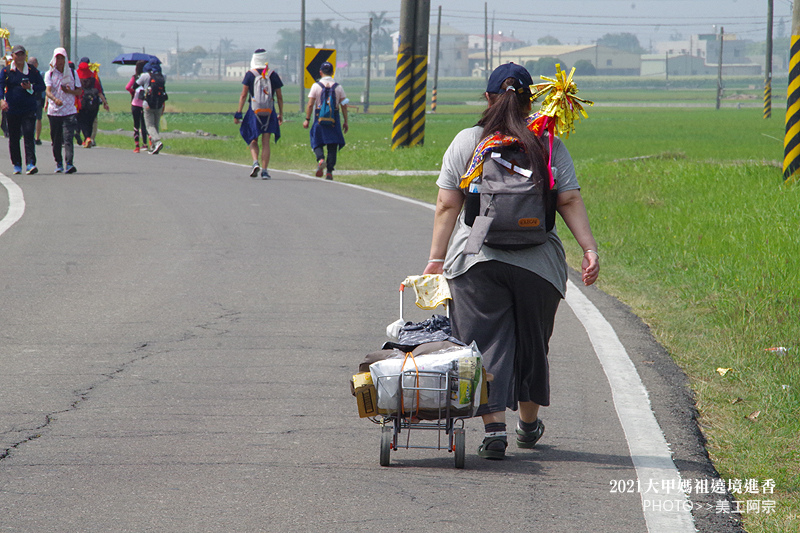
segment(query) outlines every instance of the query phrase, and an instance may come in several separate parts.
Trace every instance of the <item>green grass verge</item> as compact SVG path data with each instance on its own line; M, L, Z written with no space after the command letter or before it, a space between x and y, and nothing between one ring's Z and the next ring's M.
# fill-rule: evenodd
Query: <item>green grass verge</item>
M597 107L566 142L574 158L602 258L600 288L628 303L690 377L711 456L724 479L775 479L775 494L756 498L776 500L775 512L742 514L748 532L797 531L800 526L800 372L800 188L783 186L781 175L783 121L762 119L760 109L621 109ZM391 116L353 114L347 145L339 157L339 170L436 170L454 133L476 121L478 107L473 114L440 114L427 116L425 146L390 151ZM248 152L229 116L186 114L167 114L168 130L202 130L229 138L169 139L166 151L250 164ZM274 146L271 167L278 169L313 169L313 159L297 113L288 113L281 141ZM433 177L342 176L337 179L433 202L437 193ZM131 128L128 113L101 114L101 129ZM132 141L127 137L103 134L99 143L131 149ZM580 251L569 236L564 238L571 266L579 266ZM789 348L784 356L765 350L777 346ZM170 98L177 107L183 97ZM723 376L716 369L732 368Z

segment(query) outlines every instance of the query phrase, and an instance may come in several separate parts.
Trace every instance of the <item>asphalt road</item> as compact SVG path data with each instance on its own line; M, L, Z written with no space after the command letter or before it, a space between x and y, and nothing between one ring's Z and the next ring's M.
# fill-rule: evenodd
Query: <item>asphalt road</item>
M598 532L687 531L670 525L677 510L663 507L647 515L648 494L613 490L639 479L614 394L582 322L567 302L561 305L551 349L552 405L541 412L548 430L536 450L518 450L512 442L505 462L482 461L475 453L484 429L479 420L467 421L467 467L455 470L452 453L435 450L401 450L391 453L392 467L379 467L380 427L359 417L347 383L365 354L381 347L386 325L398 318L397 285L407 275L421 272L427 257L433 213L428 207L341 184L275 171L271 181L249 179L246 167L169 155L169 145L158 157L108 149L76 150L77 175L54 175L48 145L38 148L40 175L12 177L6 143L0 143L0 171L13 179L24 195L25 215L0 236L0 530L24 532L501 531ZM713 479L715 474L702 447L684 377L638 319L618 302L593 288L581 289L615 331L647 388L653 411L683 480ZM701 507L726 497L692 493L694 527L701 531L739 531L735 519ZM0 187L0 220L13 203Z

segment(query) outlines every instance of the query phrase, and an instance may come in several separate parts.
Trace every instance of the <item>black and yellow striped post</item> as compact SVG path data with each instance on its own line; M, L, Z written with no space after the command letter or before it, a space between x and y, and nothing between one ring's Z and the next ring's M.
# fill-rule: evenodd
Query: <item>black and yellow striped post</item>
M430 0L403 0L401 6L401 16L396 78L392 135L392 149L405 146L421 145L424 141L425 109L425 100L427 84L427 55Z
M413 76L412 61L413 56L411 43L401 43L398 52L394 107L392 137L392 149L409 144L411 97L411 89ZM401 31L401 40L403 36Z
M793 18L790 51L789 78L787 96L787 106L785 126L783 173L784 183L793 183L797 181L797 174L800 169L800 2L794 2L793 11Z
M411 125L409 146L424 145L424 139L428 62L429 20L430 16L430 0L417 0L415 4L417 9L415 20L415 28L413 66L413 75L411 109Z
M768 77L765 81L764 98L764 105L763 118L766 119L771 118L771 81Z
M411 127L409 141L409 146L424 145L424 134L426 103L427 73L427 55L415 55L413 59L414 80L412 86L411 113Z
M772 93L771 89L772 71L772 56L773 38L772 34L773 24L773 0L768 0L767 30L766 43L765 76L764 103L764 109L763 118L767 119L771 118L771 105Z

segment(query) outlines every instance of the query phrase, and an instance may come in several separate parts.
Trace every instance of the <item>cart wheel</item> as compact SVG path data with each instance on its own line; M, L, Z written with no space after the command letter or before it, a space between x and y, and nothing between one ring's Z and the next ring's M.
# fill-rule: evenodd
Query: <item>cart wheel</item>
M390 457L391 445L393 438L393 427L388 425L383 425L381 433L380 464L382 466L390 466Z
M455 467L460 469L464 468L465 464L465 431L462 427L458 429L454 429L455 461Z

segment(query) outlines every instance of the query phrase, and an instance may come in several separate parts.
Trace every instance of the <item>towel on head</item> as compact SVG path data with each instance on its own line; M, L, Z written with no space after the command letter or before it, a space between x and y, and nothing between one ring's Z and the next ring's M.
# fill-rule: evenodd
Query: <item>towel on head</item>
M65 66L64 70L62 74L63 78L67 85L71 87L75 87L75 83L71 68L69 68L69 60L67 52L64 47L59 47L54 49L52 58L50 62L51 69L55 69L56 63L56 58L59 54L65 58Z
M262 69L266 67L268 62L268 52L259 49L259 51L254 52L251 59L251 68L256 69Z

